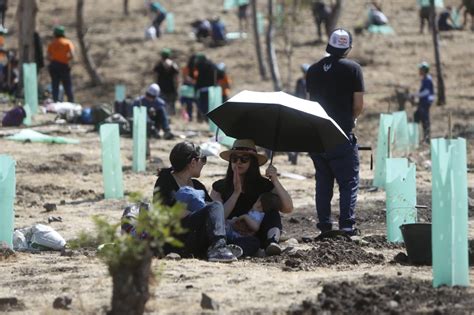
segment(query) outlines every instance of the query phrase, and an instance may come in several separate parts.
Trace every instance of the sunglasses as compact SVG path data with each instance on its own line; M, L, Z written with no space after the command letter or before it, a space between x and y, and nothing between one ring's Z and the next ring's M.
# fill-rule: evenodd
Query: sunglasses
M244 164L249 162L250 160L250 156L246 155L242 156L234 155L230 157L230 159L232 163L237 163L240 159L240 162Z
M199 160L203 163L201 164L206 164L207 162L207 156L200 156L202 157L196 157L195 159Z

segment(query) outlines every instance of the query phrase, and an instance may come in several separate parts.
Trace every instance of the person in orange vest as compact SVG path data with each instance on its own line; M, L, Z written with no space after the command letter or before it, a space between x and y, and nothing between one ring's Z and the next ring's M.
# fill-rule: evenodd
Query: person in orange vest
M226 71L226 65L223 63L219 63L217 66L218 71L217 72L217 83L222 89L222 102L224 102L228 100L230 93L230 85L232 82Z
M74 57L74 45L65 35L65 28L62 26L56 26L53 32L54 38L48 46L47 52L48 60L50 61L49 68L52 84L52 91L53 101L58 103L59 89L59 84L62 83L64 90L69 102L74 102L73 89L72 91L71 68L70 64Z

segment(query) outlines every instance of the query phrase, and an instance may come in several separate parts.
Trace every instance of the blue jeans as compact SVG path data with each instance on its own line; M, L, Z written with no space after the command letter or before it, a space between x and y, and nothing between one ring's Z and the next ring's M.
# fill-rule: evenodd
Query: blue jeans
M359 181L359 159L357 141L356 137L352 133L349 136L350 141L338 146L332 150L321 154L310 154L316 170L316 210L319 222L317 226L323 233L332 229L331 212L331 201L333 196L334 180L339 184L340 204L339 229L352 230L355 222L355 210Z
M423 131L423 141L427 143L429 143L430 139L430 121L429 112L431 104L429 102L428 104L424 103L420 103L417 109L414 114L414 122L419 123L417 122L421 122Z
M212 202L201 209L188 215L181 220L181 226L187 230L187 232L179 237L184 244L184 251L185 255L193 255L197 257L206 257L208 247L212 245L216 242L226 237L224 211L222 203L218 202Z
M200 112L206 121L207 121L207 117L206 114L208 113L209 109L209 92L207 87L205 88L203 88L199 89L198 100L197 105L198 103L198 108Z
M155 127L157 132L162 129L165 133L170 131L169 122L167 114L165 107L153 107L154 111L148 111L148 115L150 122L152 122Z
M69 65L53 61L49 64L49 72L51 77L52 83L52 95L54 103L59 101L59 84L62 83L63 87L68 99L68 102L74 102L72 87L72 83Z
M186 111L189 117L189 121L192 121L193 111L193 104L195 100L192 98L185 97L181 97L180 100L181 104L185 106L186 106Z

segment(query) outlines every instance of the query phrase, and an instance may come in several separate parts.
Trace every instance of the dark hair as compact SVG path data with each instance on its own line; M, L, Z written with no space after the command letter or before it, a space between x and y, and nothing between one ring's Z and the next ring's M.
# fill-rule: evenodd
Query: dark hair
M278 195L271 192L267 192L260 195L260 199L262 207L262 208L265 213L271 211L280 211L282 208L282 203L280 198Z
M260 170L257 159L254 155L249 154L250 158L250 164L245 176L244 182L242 184L243 191L247 192L256 190L256 187L260 181L260 179L264 179L260 172ZM222 196L225 201L232 193L234 189L233 184L233 175L232 164L229 160L229 162L225 178L224 179L224 190Z
M195 145L194 143L185 141L179 143L174 146L170 153L169 159L172 167L175 172L179 172L185 169L185 167L193 160L191 159L197 158L201 156L201 152L200 147Z

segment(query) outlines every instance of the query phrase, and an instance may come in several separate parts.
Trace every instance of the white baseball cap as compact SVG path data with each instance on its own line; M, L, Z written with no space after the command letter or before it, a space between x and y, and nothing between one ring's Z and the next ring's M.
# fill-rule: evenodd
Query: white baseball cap
M154 83L147 88L146 93L152 96L157 97L159 96L160 92L160 88L158 84Z
M344 29L340 28L333 31L330 36L328 44L326 50L329 54L334 55L341 57L345 55L352 47L352 36L350 32Z

